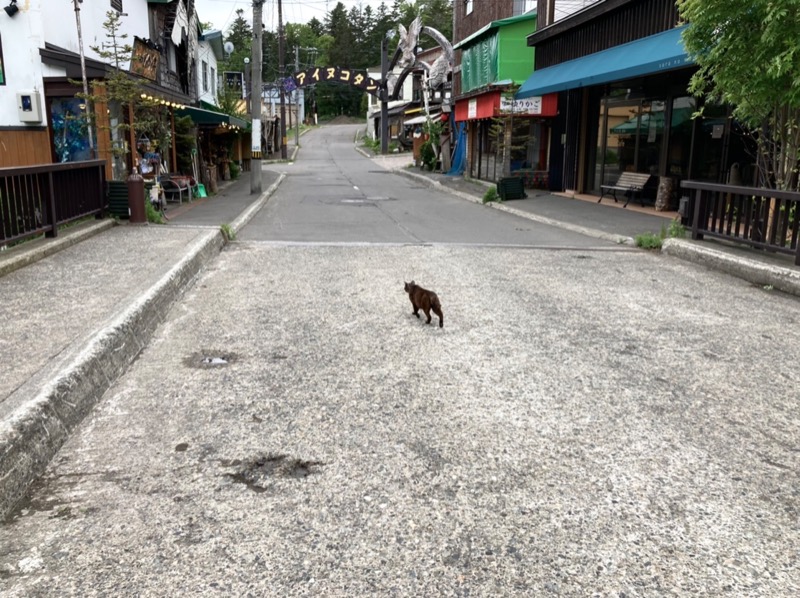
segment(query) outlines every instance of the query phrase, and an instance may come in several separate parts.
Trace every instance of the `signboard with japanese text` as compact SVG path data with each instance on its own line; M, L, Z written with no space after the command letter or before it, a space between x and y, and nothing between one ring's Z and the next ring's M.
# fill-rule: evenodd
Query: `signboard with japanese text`
M157 49L149 47L142 39L135 38L134 43L130 71L153 81L155 81L157 77L160 55Z
M513 99L511 94L502 94L500 100L500 114L507 114L532 115L542 115L542 97L538 96L521 99Z
M223 71L223 80L226 89L232 90L236 93L241 94L241 98L245 98L244 74L241 72Z
M320 82L337 82L349 85L360 89L379 98L380 88L380 81L368 76L362 72L345 69L338 67L313 67L294 74L292 78L296 87L301 87Z

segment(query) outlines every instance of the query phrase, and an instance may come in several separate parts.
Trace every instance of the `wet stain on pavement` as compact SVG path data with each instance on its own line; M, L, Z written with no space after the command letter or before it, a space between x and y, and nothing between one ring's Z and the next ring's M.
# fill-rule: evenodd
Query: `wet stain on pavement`
M251 490L257 493L262 493L268 490L270 482L278 478L289 479L304 479L315 473L319 473L319 468L325 464L319 461L310 461L294 458L279 454L265 453L243 461L238 459L228 461L222 459L221 464L225 467L236 467L236 472L225 474L235 482L244 484Z

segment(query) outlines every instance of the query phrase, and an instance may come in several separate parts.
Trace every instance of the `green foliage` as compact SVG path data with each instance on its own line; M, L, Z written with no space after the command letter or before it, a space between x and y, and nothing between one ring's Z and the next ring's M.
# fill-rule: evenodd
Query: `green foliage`
M234 229L227 223L223 223L220 227L220 230L226 242L229 242L235 240L236 236Z
M662 237L656 233L648 232L642 234L636 235L634 240L637 247L648 249L661 249L662 245Z
M194 124L190 116L175 117L175 141L177 161L177 171L183 173L193 173L193 169L191 157L196 148L197 137L196 139Z
M150 223L159 224L164 224L166 223L163 217L162 212L158 210L147 197L145 200L145 208L147 221Z
M427 139L420 147L420 157L424 168L426 168L431 171L435 169L437 158L436 152L433 146L431 139Z
M636 246L646 249L661 249L663 240L667 238L684 238L686 234L686 229L677 219L670 222L669 228L663 223L659 234L649 232L638 235L634 238Z
M667 231L668 238L685 238L687 232L685 227L681 224L680 220L676 219L671 222Z
M237 162L232 160L229 163L231 177L234 181L240 176L241 170Z
M494 202L499 202L500 200L496 187L490 187L484 194L482 200L483 204Z
M709 101L732 105L735 119L749 128L759 150L759 168L765 185L783 189L798 188L797 166L800 148L800 40L796 34L800 20L800 2L794 0L677 0L681 17L691 24L682 36L688 53L694 57L699 69L692 79L690 90Z

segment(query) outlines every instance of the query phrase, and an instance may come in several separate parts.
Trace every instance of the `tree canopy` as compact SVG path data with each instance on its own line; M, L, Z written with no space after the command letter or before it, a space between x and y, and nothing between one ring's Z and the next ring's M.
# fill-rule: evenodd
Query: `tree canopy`
M700 68L692 79L691 91L712 101L731 105L737 121L749 127L759 148L759 168L764 184L781 189L798 188L797 167L800 151L800 40L796 34L800 29L800 0L677 0L681 16L690 23L683 35L685 46Z
M387 32L401 23L407 26L418 15L422 15L423 24L438 30L449 40L452 36L452 0L423 0L407 1L396 0L391 4L381 3L377 8L356 4L348 10L341 1L331 8L322 21L313 18L306 24L284 23L285 49L283 73L279 70L278 31L265 31L263 37L263 80L267 83L275 83L294 72L296 61L301 70L313 66L337 66L357 70L364 70L378 67L381 62L381 41ZM340 114L361 115L361 98L363 92L337 84L319 84L314 93L320 117ZM244 17L244 10L238 9L235 20L225 35L225 41L231 41L235 47L233 54L227 59L222 70L244 71L244 58L251 55L252 29ZM424 37L420 41L423 46L435 46L434 40Z

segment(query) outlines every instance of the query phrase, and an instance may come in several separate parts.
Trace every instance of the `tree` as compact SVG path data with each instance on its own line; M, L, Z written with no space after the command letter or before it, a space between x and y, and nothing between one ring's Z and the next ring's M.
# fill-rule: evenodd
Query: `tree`
M231 42L234 46L234 51L224 62L225 70L240 72L244 72L244 59L250 57L252 52L252 43L253 33L250 24L245 20L243 8L236 11L236 17L231 25L225 38L225 42Z
M114 10L106 12L106 20L103 24L106 40L98 46L90 46L99 56L114 68L104 80L95 82L94 86L95 92L86 96L81 93L75 95L88 100L95 105L108 105L109 117L98 121L98 128L109 131L112 144L112 168L114 178L118 180L125 178L127 165L123 162L132 149L126 135L134 126L136 136L145 135L159 146L158 151L164 152L171 146L171 134L166 110L159 104L158 100L147 97L142 92L142 79L125 70L134 66L133 47L127 43L128 34L121 33L121 15ZM133 125L130 118L134 114Z
M709 101L732 105L734 117L750 131L758 149L757 163L763 185L783 190L800 189L797 173L800 154L800 41L796 35L800 18L800 0L677 0L681 16L690 23L683 35L685 46L699 68L691 81L690 90Z

